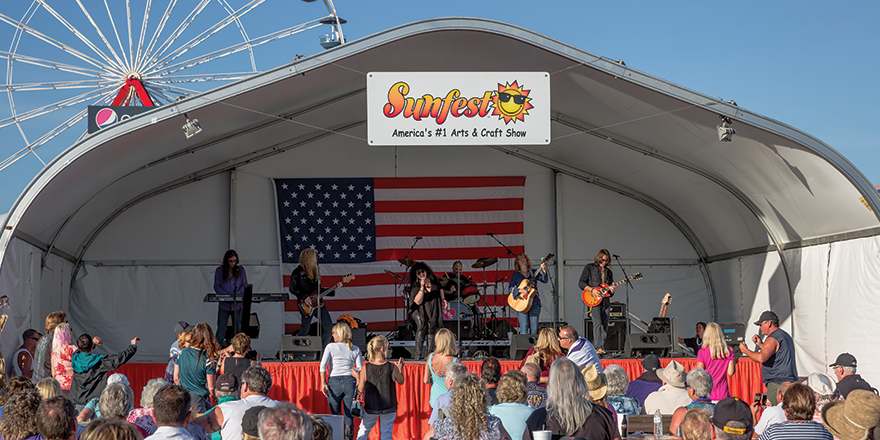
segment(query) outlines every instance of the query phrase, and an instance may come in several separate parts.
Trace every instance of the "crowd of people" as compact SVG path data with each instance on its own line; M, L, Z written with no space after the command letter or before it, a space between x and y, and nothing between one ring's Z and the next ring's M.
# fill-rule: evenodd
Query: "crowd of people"
M817 371L801 382L793 368L793 344L789 335L779 328L778 316L768 311L755 323L768 337L752 339L759 350L740 345L741 352L762 364L762 378L769 389L765 399L759 394L752 403L731 396L727 379L736 372L737 359L715 323L703 323L696 363L689 372L675 359L662 366L659 358L651 354L640 361L645 372L630 382L626 370L610 361L603 366L594 347L571 326L539 329L538 339L517 368L502 373L502 365L495 357L484 358L476 375L458 359L459 348L453 333L446 329L436 331L424 368L423 382L431 387L426 398L431 408L425 440L532 439L536 431L550 431L552 439L617 439L627 435L620 429L630 415L671 415L668 434L690 440L727 439L880 439L880 395L858 374L856 357L843 352L832 365L834 377ZM129 380L122 373L107 375L135 356L139 339L134 337L127 348L110 356L93 352L103 341L86 333L74 338L64 312L55 312L46 317L45 336L30 328L23 333L21 347L16 351L0 396L0 440L208 440L284 440L333 438L331 425L293 404L268 398L274 381L243 332L232 337L229 347L222 346L208 323L177 323L165 377L152 379L144 387L137 409ZM383 335L370 338L365 354L351 342L351 328L342 321L334 325L320 364L321 387L332 413L343 416L343 438L365 440L375 428L383 440L391 439L398 410L397 386L405 383L404 360L389 361L389 342ZM354 431L354 418L362 418L358 432Z

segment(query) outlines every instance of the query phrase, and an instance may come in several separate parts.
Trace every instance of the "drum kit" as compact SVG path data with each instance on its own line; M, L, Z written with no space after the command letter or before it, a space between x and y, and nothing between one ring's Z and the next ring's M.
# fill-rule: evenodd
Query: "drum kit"
M513 329L510 323L505 319L498 319L496 310L490 307L486 300L488 288L492 285L493 293L497 293L497 285L505 280L506 276L499 279L496 268L496 282L486 282L486 268L493 266L498 262L498 258L483 257L471 264L471 268L483 270L483 284L476 284L471 276L452 272L447 273L438 279L442 291L447 302L447 307L441 310L443 321L451 321L470 322L474 339L505 339ZM404 276L387 270L387 274L395 279L395 282L404 284L404 296L409 298L409 287ZM400 263L405 266L411 266L416 262L408 259L399 259ZM482 311L480 303L482 299Z

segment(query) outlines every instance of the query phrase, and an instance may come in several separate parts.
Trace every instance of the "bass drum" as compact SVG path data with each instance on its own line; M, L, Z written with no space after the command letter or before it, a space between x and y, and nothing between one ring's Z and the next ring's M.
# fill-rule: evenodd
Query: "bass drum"
M445 321L472 321L474 316L472 309L467 305L459 301L453 301L448 303L448 307L442 310L442 316Z

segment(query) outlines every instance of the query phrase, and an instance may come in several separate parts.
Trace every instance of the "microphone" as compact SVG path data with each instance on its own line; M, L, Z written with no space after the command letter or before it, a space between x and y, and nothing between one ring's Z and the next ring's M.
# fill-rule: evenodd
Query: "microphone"
M414 240L420 240L424 238L420 236L418 236L414 238L416 239Z
M611 255L615 258L620 258L620 256L615 254L613 254Z
M487 235L490 236L494 236L495 234L491 232L488 232Z

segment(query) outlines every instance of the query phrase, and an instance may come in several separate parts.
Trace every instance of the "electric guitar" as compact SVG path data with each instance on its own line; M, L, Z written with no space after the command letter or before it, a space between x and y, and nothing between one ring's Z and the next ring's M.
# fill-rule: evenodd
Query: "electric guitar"
M312 317L316 316L317 312L321 307L323 302L323 297L337 290L341 285L327 289L323 292L319 293L320 287L318 289L308 296L308 298L312 298L312 304L317 304L312 306L307 305L303 300L296 302L300 312L301 313L306 316ZM351 274L344 276L341 283L345 284L356 278Z
M658 317L666 317L667 310L669 305L671 302L671 295L670 293L666 293L666 294L662 300L660 309Z
M643 278L642 273L638 272L622 280L616 282L610 285L604 283L596 287L592 287L588 286L583 290L582 297L583 302L588 306L592 308L598 306L604 298L611 296L611 287L615 287L625 283L630 280L638 280Z
M508 303L515 311L522 313L526 313L531 308L534 296L537 291L535 287L537 271L534 274L522 281L514 293L509 294ZM543 264L555 256L551 253L542 259L540 264ZM526 290L526 293L519 295L519 298L515 298L520 289ZM546 271L546 267L542 270Z

